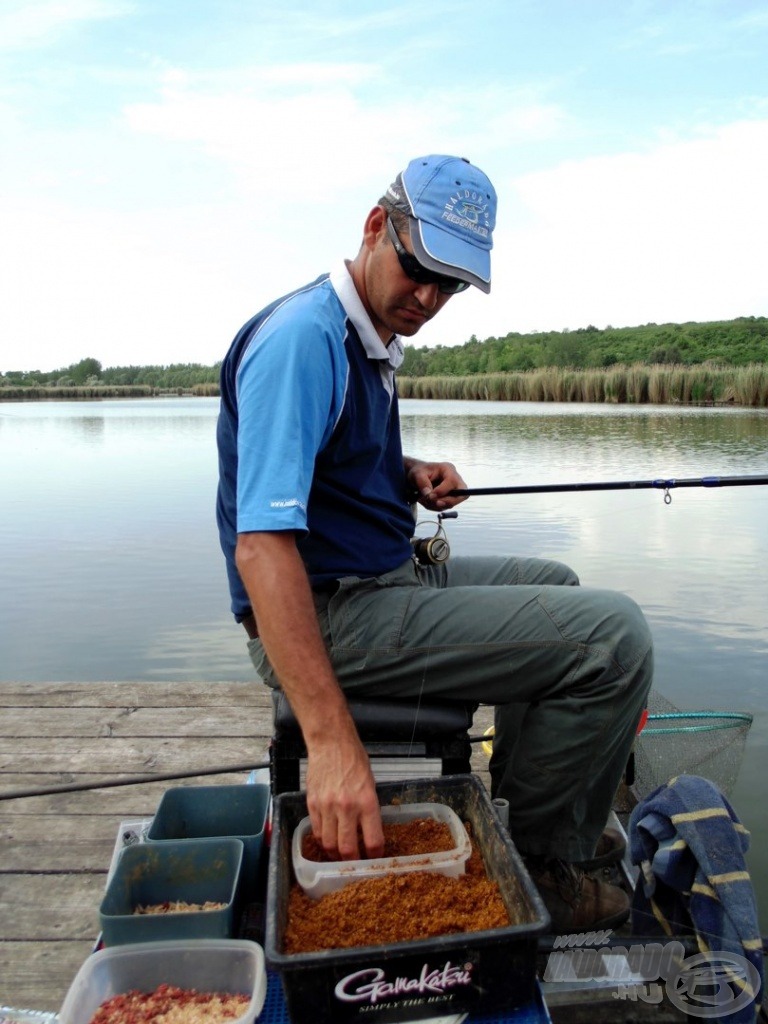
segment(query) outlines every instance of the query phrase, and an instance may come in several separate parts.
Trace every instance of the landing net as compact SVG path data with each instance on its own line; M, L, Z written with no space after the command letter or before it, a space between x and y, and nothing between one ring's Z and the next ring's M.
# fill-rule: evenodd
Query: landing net
M649 713L647 723L635 741L635 790L641 799L660 786L679 774L696 775L713 781L726 796L730 795L736 783L743 758L745 743L753 718L750 713L709 711L682 711L655 691L649 695Z

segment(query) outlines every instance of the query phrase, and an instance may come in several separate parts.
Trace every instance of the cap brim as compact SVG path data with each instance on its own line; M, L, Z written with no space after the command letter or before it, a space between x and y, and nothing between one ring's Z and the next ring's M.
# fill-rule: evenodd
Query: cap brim
M410 217L410 235L414 253L418 261L428 269L446 276L458 278L478 288L485 293L490 293L491 283L490 250L485 250L461 239L451 232L444 231L426 222Z

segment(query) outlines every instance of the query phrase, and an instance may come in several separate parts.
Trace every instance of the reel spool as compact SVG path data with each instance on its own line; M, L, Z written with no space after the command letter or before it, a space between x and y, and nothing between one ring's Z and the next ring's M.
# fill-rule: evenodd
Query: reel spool
M423 538L413 538L411 542L414 550L414 556L418 564L423 566L444 564L450 556L450 548L442 522L446 518L456 519L459 513L455 511L437 513L437 529L433 537Z

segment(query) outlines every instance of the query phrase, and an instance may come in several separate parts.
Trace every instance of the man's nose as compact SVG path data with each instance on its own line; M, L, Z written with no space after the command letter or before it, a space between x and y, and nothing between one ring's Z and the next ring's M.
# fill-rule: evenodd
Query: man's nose
M439 293L437 283L431 283L429 284L421 284L416 288L414 293L421 306L425 309L431 310L434 309L437 303Z

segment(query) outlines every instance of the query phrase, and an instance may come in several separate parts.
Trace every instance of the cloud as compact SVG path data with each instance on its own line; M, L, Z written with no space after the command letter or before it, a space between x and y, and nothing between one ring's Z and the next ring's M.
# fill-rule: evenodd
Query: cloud
M124 103L120 118L108 116L69 128L42 128L26 121L17 125L11 147L13 159L4 169L6 196L0 249L9 299L0 309L0 330L18 353L10 368L53 368L92 354L106 364L200 360L209 363L219 358L238 325L268 300L328 269L335 259L355 254L365 214L406 160L426 149L463 152L493 173L486 156L503 166L502 147L531 136L538 139L555 134L564 117L559 108L524 90L459 90L443 94L438 105L429 91L399 102L380 88L383 71L375 64L325 64L317 75L313 62L243 71L197 72L153 61L145 90L156 100ZM464 340L473 330L451 331L451 341ZM483 109L482 131L473 110Z
M156 101L127 104L123 112L129 130L187 144L222 163L247 199L271 187L275 201L334 203L341 198L356 197L363 188L372 202L371 183L379 180L381 192L396 171L414 155L426 151L462 152L480 164L518 144L555 138L569 122L563 109L532 90L505 87L423 90L416 96L396 96L387 91L387 72L378 65L342 63L321 65L305 63L262 68L254 72L196 77L169 68L163 75Z
M249 258L244 258L242 240L250 225L235 208L171 208L140 213L92 209L74 209L51 199L27 204L0 203L4 234L0 265L6 299L0 308L0 334L5 340L1 369L54 369L91 355L108 365L150 364L199 361L209 364L220 358L241 322L285 284L277 280L291 257L277 247L273 254L280 271L261 267L263 251L252 246Z
M364 153L360 151L361 132L368 132L372 117L348 84L358 73L349 66L332 71L327 66L311 87L306 86L311 70L304 65L289 74L285 67L280 75L265 74L246 86L216 92L175 82L164 86L159 102L127 105L124 112L129 129L192 145L222 163L236 179L245 194L271 192L273 201L300 201L338 192L368 177L369 168L377 164L388 145L372 140ZM383 137L396 115L392 113L381 117Z
M278 60L285 51L285 39L290 36L292 48L308 45L316 51L319 40L324 48L340 42L371 48L374 40L380 56L387 44L399 53L410 53L412 46L424 50L443 49L446 39L456 41L456 23L466 25L467 5L465 0L423 0L417 6L410 2L383 5L356 1L358 2L298 4L290 11L279 5L266 6L258 11L259 34ZM504 10L505 0L486 0L486 17L492 15L493 8ZM484 20L477 23L483 26L488 23Z
M757 9L746 13L740 17L734 19L731 25L733 29L740 31L745 31L750 33L755 30L768 30L768 11L764 9Z
M488 297L473 290L458 296L413 340L416 345L451 344L518 331L730 318L742 315L768 315L763 250L768 231L768 120L737 123L644 151L564 163L544 173L499 177L500 215L494 252L493 292ZM80 208L53 199L8 203L0 211L4 228L0 259L6 297L0 311L0 333L17 353L12 363L4 352L5 369L52 369L92 354L106 365L198 361L210 364L221 357L239 325L270 299L330 268L336 257L354 255L367 205L338 198L347 180L342 165L329 165L321 179L338 201L321 215L311 188L302 190L299 171L280 164L279 173L260 177L261 201L246 203L239 194L205 204L159 204L145 211ZM366 194L386 164L367 167Z
M495 275L510 280L509 320L519 325L518 330L571 328L593 323L597 326L727 318L743 315L766 315L768 304L762 253L768 225L768 200L763 183L768 179L768 120L738 122L702 133L701 137L663 145L645 151L564 163L553 169L516 180L513 219L500 233Z
M5 0L0 14L0 50L22 50L43 46L57 41L62 32L80 23L119 17L131 12L134 5L123 0L35 0Z
M449 9L434 33L411 36L392 48L362 49L390 17L405 25L404 8L357 13L331 23L320 37L287 21L287 12L249 13L241 36L252 34L259 59L243 60L243 49L222 68L222 47L190 55L183 45L168 58L170 36L153 56L121 44L113 61L96 48L97 65L71 57L52 69L35 54L24 95L8 93L4 111L3 214L0 252L7 298L0 308L0 331L16 349L15 366L52 368L92 354L105 364L218 359L240 323L270 299L330 268L336 258L355 255L365 214L397 171L413 156L426 151L463 153L490 173L500 197L492 295L461 294L415 339L417 344L449 344L510 332L767 314L768 304L759 245L768 228L764 182L768 177L766 97L738 97L729 110L751 111L752 120L688 129L686 138L665 133L664 111L654 110L650 129L631 122L603 135L606 147L626 138L627 151L580 158L610 116L603 107L579 121L583 100L582 67L496 76L492 71L449 78L431 71L447 62L444 32L460 47ZM0 24L16 45L42 43L71 27L131 10L123 0L4 5ZM417 18L433 18L435 8L418 8ZM204 24L184 23L191 38Z

